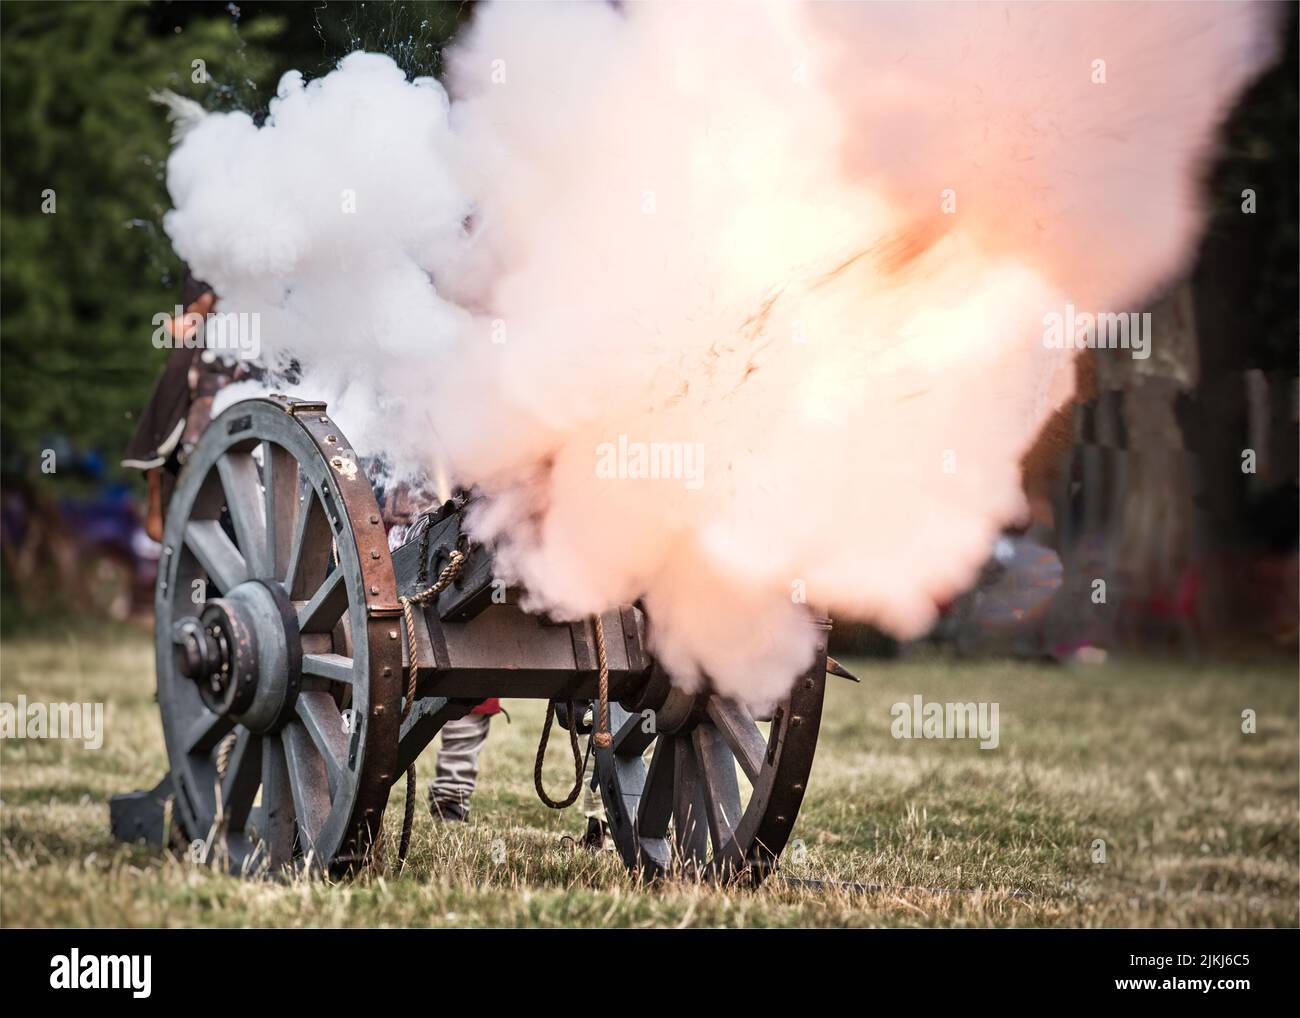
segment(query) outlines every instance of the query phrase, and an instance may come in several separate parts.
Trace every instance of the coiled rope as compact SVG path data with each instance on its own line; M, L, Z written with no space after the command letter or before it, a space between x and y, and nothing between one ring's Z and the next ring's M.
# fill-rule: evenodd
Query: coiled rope
M571 700L567 702L569 739L575 767L575 780L572 789L564 799L557 801L552 799L545 790L542 777L544 757L554 719L556 701L550 700L547 706L547 711L535 761L534 774L535 789L542 803L552 809L563 809L573 804L580 793L587 762L578 746L578 719L575 702ZM608 666L603 623L598 614L593 619L599 666L599 700L597 729L588 745L587 752L588 758L593 745L603 749L613 744L609 726L608 687Z
M465 555L456 549L433 584L417 594L399 598L405 621L408 646L408 684L401 714L403 722L414 705L417 679L417 645L414 606L424 604L433 599L456 579L464 565ZM555 715L555 700L550 700L534 766L535 787L541 801L551 809L563 809L573 804L580 793L586 762L578 743L576 706L573 701L568 701L569 739L575 767L575 782L569 794L562 800L554 800L545 791L542 776L544 757ZM592 742L599 748L607 748L613 743L609 727L608 687L609 675L605 634L601 618L597 614L593 619L599 667L599 721ZM416 769L414 761L407 771L407 786L402 828L398 851L399 871L403 866L409 847L413 824L416 793Z
M415 701L417 678L417 645L414 606L424 604L436 597L456 579L463 567L466 557L460 550L453 550L448 561L433 584L416 594L399 598L405 621L408 649L408 675L406 692L401 712L401 721L406 721ZM398 868L400 872L403 867L410 843L413 825L417 785L416 766L413 761L406 771L406 798L398 852Z
M598 748L608 748L612 743L612 736L609 730L608 680L608 667L604 629L600 615L593 616L599 666L599 726L593 738Z
M230 731L217 746L216 767L219 780L223 782L228 768L229 761L237 741L237 731Z

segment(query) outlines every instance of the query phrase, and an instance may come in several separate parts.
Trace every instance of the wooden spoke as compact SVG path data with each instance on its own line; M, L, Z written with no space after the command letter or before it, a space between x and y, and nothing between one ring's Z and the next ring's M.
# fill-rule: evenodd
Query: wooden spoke
M321 587L331 564L332 530L324 509L314 491L309 489L303 496L304 501L300 506L288 557L285 585L292 600L304 600Z
M289 452L279 445L266 441L262 445L262 478L263 514L266 521L268 561L271 575L282 580L287 577L290 553L300 505L299 498L300 472L298 463Z
M346 587L342 570L336 568L326 578L307 603L298 610L298 625L301 632L308 633L327 633L331 632L346 610L348 604Z
M189 839L215 836L225 843L221 857L233 872L248 873L254 864L342 874L361 864L375 843L399 755L401 643L371 619L391 612L395 578L373 489L361 479L336 472L339 451L350 447L321 404L272 395L239 401L212 420L192 449L170 495L155 603L157 698L166 736L176 825ZM360 711L364 722L345 731L344 707Z
M770 735L766 736L751 712L741 703L707 693L690 695L671 688L668 677L656 669L629 712L610 709L614 746L594 754L598 779L613 840L626 865L648 879L657 879L678 865L692 877L727 882L742 876L757 882L770 875L791 834L812 764L824 691L823 662L819 659L772 709ZM624 771L642 765L640 722L642 709L654 709L663 726L646 769L633 777Z
M281 731L294 808L302 848L306 853L313 849L330 811L329 782L325 764L302 722L291 721Z
M200 715L185 729L182 745L187 755L206 755L212 752L220 741L234 728L234 722L228 717L214 713L205 707Z
M343 727L343 717L332 697L326 692L301 691L294 708L325 763L331 799L335 795L341 774L346 765L348 753L348 738Z
M648 769L638 808L637 828L642 838L662 838L667 836L669 824L673 811L673 797L676 743L676 737L664 735L656 743Z
M252 577L264 577L271 575L271 565L268 553L265 508L261 493L257 465L251 453L230 451L216 461L226 504L236 536L236 541Z
M295 807L283 743L279 734L272 734L263 739L262 758L262 802L260 812L260 834L266 845L269 864L275 869L291 862L293 856L295 825Z
M675 772L673 786L673 819L675 848L679 858L686 864L704 865L708 854L708 834L705 801L706 790L692 740L688 738L677 738L675 742Z
M756 723L743 704L711 695L707 707L708 715L724 739L749 780L754 782L760 773L766 751L766 741Z
M236 738L236 744L228 760L226 771L221 787L222 805L229 830L237 831L243 830L256 796L262 777L262 739L247 729L240 729Z
M304 675L311 675L334 681L351 684L354 680L354 659L333 653L303 654L301 670Z
M218 520L190 520L185 527L184 540L186 545L194 555L218 593L226 593L249 578L248 568L243 556L226 534Z
M734 759L727 743L713 724L705 722L698 725L691 735L706 790L705 800L709 831L715 852L721 852L731 839L741 814L740 797Z

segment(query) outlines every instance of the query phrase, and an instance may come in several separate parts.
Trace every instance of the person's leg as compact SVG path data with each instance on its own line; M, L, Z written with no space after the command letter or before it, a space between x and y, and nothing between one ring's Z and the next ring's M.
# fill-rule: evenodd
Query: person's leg
M590 850L597 851L603 848L606 825L606 815L602 797L596 777L594 753L588 752L587 763L583 778L583 793L581 799L582 812L587 821L586 829L581 844Z
M478 759L490 727L490 715L470 714L461 719L449 722L441 729L441 741L436 760L435 776L429 787L430 808L435 818L461 820L468 819L470 798L475 788L479 768Z

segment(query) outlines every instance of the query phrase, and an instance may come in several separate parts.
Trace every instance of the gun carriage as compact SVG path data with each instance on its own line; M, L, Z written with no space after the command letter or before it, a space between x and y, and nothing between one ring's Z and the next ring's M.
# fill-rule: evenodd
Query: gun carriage
M674 687L648 650L647 627L653 623L637 605L620 606L594 618L561 623L521 609L518 594L494 582L491 548L471 542L465 528L466 499L449 501L420 521L413 538L391 553L374 490L356 454L321 404L275 396L237 402L213 421L186 462L168 508L155 602L157 694L171 771L156 790L115 797L112 822L117 836L161 838L162 802L171 798L173 823L187 839L214 841L237 872L305 866L340 873L360 863L377 843L390 789L442 727L488 697L537 698L556 703L562 725L579 725L607 688L609 738L595 740L594 769L613 840L625 864L649 878L685 870L708 878L763 877L773 869L795 823L812 764L822 709L828 623L809 617L819 634L816 661L771 712L756 718L741 704L707 691L689 695Z

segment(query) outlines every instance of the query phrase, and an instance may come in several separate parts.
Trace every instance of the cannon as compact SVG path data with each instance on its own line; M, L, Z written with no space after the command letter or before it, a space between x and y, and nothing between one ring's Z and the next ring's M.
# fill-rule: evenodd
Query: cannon
M162 841L163 815L170 802L171 830L217 847L230 869L242 873L293 868L342 873L373 857L390 790L444 724L489 697L536 698L560 705L561 724L578 727L587 711L608 721L594 744L594 771L614 845L628 867L649 880L685 871L708 879L762 878L773 870L795 824L814 757L824 694L828 621L809 616L818 638L817 658L784 699L757 718L742 704L705 690L690 695L674 686L648 650L649 619L639 605L625 605L581 621L560 622L521 608L519 593L495 581L491 548L473 542L465 529L466 498L451 500L423 518L409 541L392 551L368 473L323 404L275 395L239 401L212 420L179 475L168 509L155 596L157 695L170 770L155 790L114 797L110 814L118 838Z

